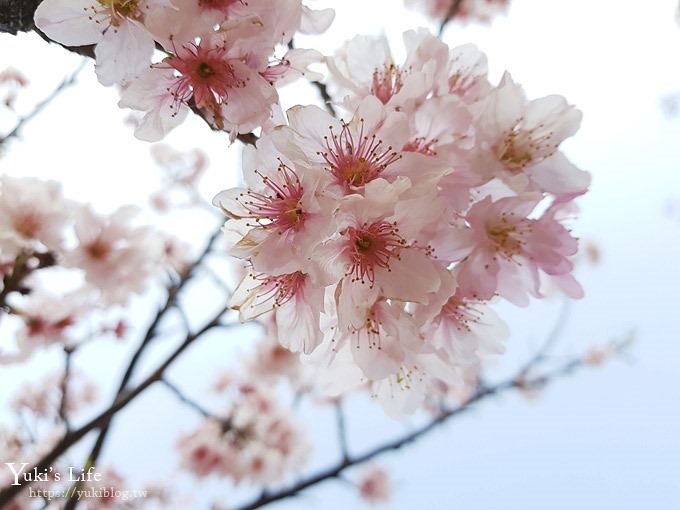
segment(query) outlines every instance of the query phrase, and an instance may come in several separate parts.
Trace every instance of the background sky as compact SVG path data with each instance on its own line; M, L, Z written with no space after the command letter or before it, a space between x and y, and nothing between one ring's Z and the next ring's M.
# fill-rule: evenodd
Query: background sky
M507 68L532 98L559 93L585 112L581 131L562 146L577 165L593 173L592 191L580 200L581 216L572 226L584 241L596 243L601 253L600 265L579 267L578 274L588 296L573 304L556 353L558 359L633 332L636 340L629 362L616 361L555 383L533 401L514 393L486 402L403 451L383 456L378 463L391 473L395 487L389 509L409 510L418 508L480 510L642 509L677 510L680 506L680 302L678 295L680 246L680 118L666 118L659 104L665 95L680 91L680 27L675 23L675 0L513 0L509 14L486 26L450 24L443 38L451 45L474 42L488 55L492 82ZM34 122L30 123L0 162L0 172L62 180L68 197L93 203L100 211L111 211L123 203L141 203L158 187L159 173L151 160L148 144L136 141L123 121L127 114L116 107L117 91L99 86L89 66L75 87L65 92ZM103 459L122 466L137 479L166 479L176 466L173 446L178 430L189 431L198 419L161 388L154 388L120 416ZM316 6L339 4L336 22L325 37L299 40L298 46L314 46L327 54L356 33L387 33L399 55L402 31L429 23L424 17L402 8L399 0L317 1ZM33 80L19 107L25 110L77 67L80 59L31 35L0 38L0 69L12 64ZM170 374L190 394L201 397L219 371L230 365L257 331L252 329L237 339L224 332L211 335L199 348L190 350ZM561 308L559 299L521 309L507 305L498 309L513 331L508 354L488 370L489 380L500 379L528 357L550 330ZM201 189L208 198L237 181L238 147L227 148L225 136L211 133L198 119L191 119L165 140L179 149L203 148L212 163ZM357 397L350 402L349 430L351 451L358 453L417 424L389 422L375 406ZM95 350L82 352L76 360L105 385L103 406L129 350L106 342ZM277 508L355 508L362 504L344 482L330 481ZM317 444L309 470L336 462L331 415L308 404L301 413ZM164 219L164 226L196 244L213 225L210 215L198 213ZM225 503L251 493L246 486L235 490L214 480L197 487L198 500L210 501L209 493L221 495ZM314 90L300 85L283 91L284 107L310 102ZM0 371L0 400L6 400L17 379L29 372L3 367ZM130 315L142 325L149 314L148 298L135 300ZM29 376L46 372L55 354L45 353L32 361ZM149 368L173 346L162 341L143 364ZM211 305L209 292L192 304L198 317ZM172 482L189 489L193 479L181 476ZM74 463L83 457L83 451L73 451ZM0 132L13 122L1 119Z

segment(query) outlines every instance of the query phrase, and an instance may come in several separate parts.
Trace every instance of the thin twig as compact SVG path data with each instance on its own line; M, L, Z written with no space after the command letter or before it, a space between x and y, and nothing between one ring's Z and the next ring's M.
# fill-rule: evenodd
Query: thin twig
M65 425L68 432L71 428L67 409L68 403L68 388L71 371L71 360L74 350L72 347L64 346L64 372L61 384L61 395L58 413L59 417Z
M107 409L77 429L67 432L62 439L33 466L29 470L37 469L37 472L43 472L47 469L70 448L82 439L90 432L96 429L105 427L115 415L155 383L161 380L166 371L180 356L183 352L206 333L216 327L224 313L229 309L225 306L214 315L211 320L196 332L192 334L188 334L183 341L155 370L133 389L126 392L122 395ZM20 479L20 485L9 485L0 491L0 508L5 508L20 491L33 482ZM86 469L93 466L93 459L89 458L86 464Z
M22 128L32 119L40 113L56 98L65 90L72 86L77 82L77 78L79 74L83 69L87 63L87 59L82 59L82 61L73 73L66 78L44 99L35 106L32 111L20 118L15 126L7 135L0 137L0 145L1 145L10 138L18 136Z
M337 117L337 113L334 106L333 107L332 99L329 93L325 84L319 81L311 81L310 83L317 89L322 99L325 108L333 117Z
M175 384L171 383L168 379L164 377L159 381L175 394L176 397L182 402L196 411L203 416L207 418L213 417L213 414L208 411L195 401L186 396Z
M453 1L447 13L441 23L438 30L438 37L442 37L445 28L449 21L451 21L458 13L462 4L462 0L453 0Z
M345 418L342 404L342 400L339 398L334 402L334 406L339 444L343 462L349 460L349 453Z
M519 377L522 377L529 373L533 368L545 360L548 354L562 333L570 312L570 301L565 298L562 303L559 314L551 330L543 344L525 364L523 370L519 373Z
M238 507L237 510L254 510L284 499L295 496L309 488L330 479L337 479L349 468L365 463L382 454L399 449L413 442L426 435L431 431L456 416L470 410L476 402L480 402L490 397L499 395L515 389L542 388L548 383L558 378L569 375L576 370L588 365L587 361L583 358L577 358L571 360L558 368L528 380L521 380L517 376L495 385L478 390L471 398L457 408L442 411L442 413L424 426L399 438L372 449L362 455L346 458L337 464L329 468L296 483L290 487L279 491L264 493L258 499ZM621 354L630 343L622 342L615 347L616 354Z
M204 249L185 271L177 282L168 289L166 301L156 314L147 329L139 346L129 362L125 372L119 384L114 403L125 392L131 378L142 355L150 343L157 335L157 329L169 310L175 307L178 295L193 276L197 268L201 265L221 234L221 227L215 229L208 240ZM86 463L87 467L95 464L100 455L111 427L110 421L103 425L91 450ZM66 503L64 510L72 510L78 505L78 500L73 496Z

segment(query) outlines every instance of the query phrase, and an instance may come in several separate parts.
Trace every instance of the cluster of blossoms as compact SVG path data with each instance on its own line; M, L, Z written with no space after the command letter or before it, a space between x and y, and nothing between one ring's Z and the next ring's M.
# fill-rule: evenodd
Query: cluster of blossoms
M455 20L483 22L488 22L497 15L506 13L509 6L510 0L406 0L406 5L423 11L430 17L441 20L451 15L453 9L455 9Z
M133 224L136 209L131 207L122 208L110 215L97 214L91 207L65 199L59 185L52 181L46 182L31 178L17 178L5 175L0 178L0 289L3 299L2 305L22 324L16 335L19 359L31 353L36 347L58 343L66 345L76 341L74 332L85 317L114 305L125 305L131 294L143 292L152 278L162 278L165 274L184 271L185 249L177 240L149 227L140 227ZM104 326L101 332L123 334L122 325ZM55 281L68 290L57 295L50 290L50 281ZM17 359L2 352L4 360Z
M501 352L508 330L487 304L500 297L522 307L543 296L546 286L560 289L571 298L579 298L583 291L571 274L578 243L560 221L573 212L572 200L588 190L590 175L573 166L559 150L560 143L578 130L582 114L558 95L529 100L507 72L496 87L488 81L485 56L471 44L451 49L424 29L405 33L407 58L396 64L384 37L355 37L328 60L335 103L348 111L343 121L314 106L296 106L287 111L287 124L273 128L243 154L246 187L222 191L213 201L229 217L224 229L232 255L248 262L249 271L230 300L245 321L273 311L280 343L317 367L336 393L367 382L389 413L412 412L421 404L429 387L440 382L459 387L478 366L484 354Z
M231 477L236 483L246 480L254 483L268 484L280 481L288 474L301 468L306 461L311 448L303 429L291 419L289 413L280 408L267 388L237 381L229 381L220 385L221 393L232 396L229 415L219 418L209 417L191 434L181 438L178 446L183 467L200 477L212 475Z
M35 24L51 39L68 46L95 45L96 69L100 82L105 85L121 84L123 88L120 106L143 112L144 116L136 131L138 137L145 140L158 140L183 121L190 108L197 108L215 128L230 131L234 137L239 133L246 133L267 122L278 99L277 86L308 72L307 67L323 58L317 51L286 48L296 32L310 34L323 32L333 20L333 10L312 11L298 0L79 0L65 2L61 0L44 0L35 12ZM288 51L275 59L275 51L279 45ZM161 52L162 59L153 58Z

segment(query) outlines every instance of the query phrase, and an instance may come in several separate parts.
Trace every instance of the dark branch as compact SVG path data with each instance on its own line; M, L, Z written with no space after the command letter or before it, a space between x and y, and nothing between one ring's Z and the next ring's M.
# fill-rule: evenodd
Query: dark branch
M72 355L74 351L72 347L64 346L64 373L61 382L61 395L58 413L59 417L66 426L67 431L71 429L68 414L68 388L71 371L71 363Z
M202 406L192 399L186 396L176 385L172 383L166 378L163 378L159 381L164 385L182 402L196 411L203 416L207 418L213 417L213 414L208 411Z
M349 452L346 427L345 417L341 399L337 399L334 403L334 408L336 416L336 424L340 449L343 461L347 461L349 458Z
M535 388L542 388L555 379L571 374L576 370L588 365L586 358L578 358L570 361L558 368L530 379L516 377L486 388L481 388L467 401L456 409L445 410L437 417L422 427L393 441L386 443L358 456L345 458L336 465L298 482L289 488L274 492L263 493L258 499L237 508L237 510L254 510L284 499L295 496L309 488L330 479L337 479L349 468L365 463L382 454L399 449L414 442L450 419L471 409L475 403L480 402L490 397L499 395L515 389L524 390ZM615 346L615 352L620 355L630 342L621 342ZM519 373L524 373L524 366Z
M332 99L329 94L326 86L324 83L317 81L310 81L311 84L316 87L323 101L324 106L328 112L334 117L337 117L337 113L332 103Z
M203 262L212 249L221 232L221 228L217 228L211 235L206 244L205 248L186 270L177 282L168 289L168 293L164 304L158 311L149 325L139 346L129 362L125 372L119 384L114 402L124 394L131 378L143 354L151 342L156 336L159 325L168 312L175 306L178 295L193 276L198 268ZM102 427L86 462L86 469L97 462L111 428L111 420ZM64 510L71 510L76 507L78 502L77 498L73 497L67 501Z
M54 265L55 261L54 255L50 252L37 253L33 252L22 252L16 257L11 271L4 276L0 293L0 311L8 312L10 308L7 299L12 292L26 293L30 290L24 287L24 281L33 271L52 266Z
M35 11L42 0L0 0L0 32L7 33L15 35L19 32L26 32L34 29L33 17Z
M36 469L40 472L44 472L72 446L81 440L91 431L106 426L115 415L155 383L162 379L165 372L183 352L206 333L218 325L222 317L229 308L225 307L214 315L212 319L195 333L188 334L183 341L163 363L138 385L133 389L124 393L110 407L82 426L75 430L67 432L63 438L29 470ZM5 508L21 490L32 483L31 481L20 480L21 485L10 485L0 491L0 508ZM90 467L95 463L89 458L86 467Z

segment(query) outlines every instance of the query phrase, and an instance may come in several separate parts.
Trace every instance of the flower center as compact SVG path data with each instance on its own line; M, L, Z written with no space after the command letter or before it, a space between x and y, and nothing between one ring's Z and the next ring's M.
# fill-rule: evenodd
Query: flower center
M505 133L502 143L497 147L496 152L498 158L512 174L518 174L529 165L540 162L553 155L557 149L558 145L552 142L554 132L545 130L545 126L541 124L534 128L528 129L522 128L521 124L523 120L521 117L514 128Z
M235 70L226 57L226 49L222 47L205 48L199 44L190 43L179 51L175 51L175 55L168 57L157 67L175 69L177 78L169 90L178 102L186 103L192 98L198 108L208 108L215 116L215 125L220 128L221 115L218 107L227 101L231 89L246 87L246 82L236 76Z
M373 73L371 88L371 93L380 100L383 104L387 104L391 98L399 92L403 86L403 72L394 64L384 66L383 70L376 69Z
M98 0L98 2L103 8L104 13L110 16L111 20L111 24L115 27L119 26L122 21L122 18L135 19L141 18L141 14L138 3L138 0Z
M367 279L373 287L375 279L375 268L382 268L390 270L389 263L391 257L399 257L398 250L405 246L406 242L399 234L395 223L391 223L384 221L378 221L369 225L365 224L358 228L348 227L343 233L348 240L346 249L349 255L350 264L345 276L352 276L352 281L359 281L363 284Z
M198 67L197 70L198 75L202 78L207 78L214 75L216 73L213 69L209 64L205 62L201 62Z
M382 140L378 139L375 134L369 136L364 134L364 120L360 119L360 130L356 141L349 124L343 122L340 134L336 134L331 126L329 128L331 137L324 136L324 140L327 150L316 154L323 157L329 166L328 169L340 184L347 188L363 186L376 178L391 164L400 159L401 155L393 151L392 145L384 148Z
M35 239L39 231L41 224L40 220L33 214L27 213L25 214L21 214L14 219L13 226L17 233L27 239Z
M96 240L85 247L86 251L90 257L97 260L101 260L105 259L110 252L111 248L109 244L101 240Z
M489 221L486 225L486 233L488 237L495 245L496 251L504 256L509 260L514 256L522 252L525 241L521 239L523 235L530 233L532 229L531 224L528 220L522 220L519 222L510 222L507 217L508 213L501 213L500 218L494 221Z
M273 300L273 307L279 307L291 299L301 290L305 283L306 279L306 275L299 271L283 275L271 276L263 274L254 278L260 282L258 286L258 305Z
M441 315L454 323L457 330L468 334L471 330L470 323L477 323L481 320L483 313L474 308L472 303L453 295L447 302L442 309Z
M269 194L258 193L250 190L235 199L246 208L257 222L256 226L275 229L280 234L289 231L297 231L301 229L307 216L302 207L301 203L304 193L304 189L295 171L282 163L278 167L276 181L256 171L270 192Z

